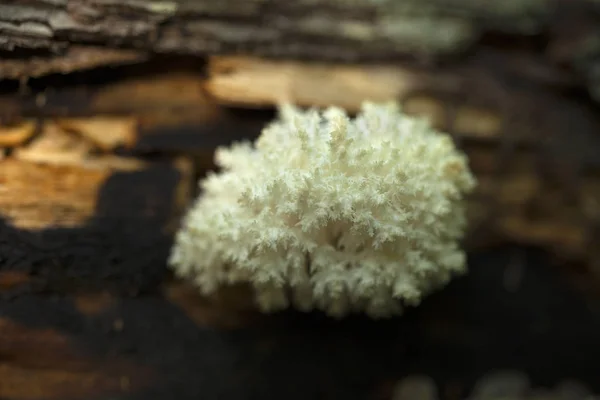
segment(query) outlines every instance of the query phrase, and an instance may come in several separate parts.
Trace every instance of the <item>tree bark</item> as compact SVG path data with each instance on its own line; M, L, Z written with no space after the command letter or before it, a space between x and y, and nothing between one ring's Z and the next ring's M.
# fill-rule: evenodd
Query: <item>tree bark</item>
M400 2L385 0L323 1L305 0L291 3L280 0L224 1L218 3L206 0L167 0L143 2L133 0L57 1L16 1L1 6L0 11L3 32L1 46L10 50L17 48L60 52L73 43L91 42L106 45L121 45L148 50L195 54L238 51L269 55L306 56L327 59L338 57L367 58L371 57L388 58L411 51L429 54L453 52L464 49L481 35L483 30L493 30L509 33L529 34L539 32L551 15L554 7L549 1L539 0L509 1L502 5L490 4L480 0L435 0L427 3L411 0Z
M234 54L329 61L387 61L401 59L415 62L455 59L489 45L519 49L525 47L542 57L547 64L565 66L581 77L593 97L600 100L600 7L596 0L512 0L499 3L480 0L434 0L426 2L414 0L352 0L306 0L290 3L283 0L221 1L217 3L209 0L155 0L151 1L73 0L13 0L0 6L0 47L8 57L0 62L0 78L26 78L56 72L66 72L101 65L115 65L143 60L151 53L198 55Z

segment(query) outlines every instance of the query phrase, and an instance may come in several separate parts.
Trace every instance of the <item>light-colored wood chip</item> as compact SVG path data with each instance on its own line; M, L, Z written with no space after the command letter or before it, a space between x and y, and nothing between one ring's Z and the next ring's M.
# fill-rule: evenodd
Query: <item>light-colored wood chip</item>
M14 153L14 157L20 160L25 161L64 165L80 165L87 157L92 150L92 146L79 138L66 132L53 122L47 121L43 126L40 135L35 138L30 144L25 147L16 149Z
M8 126L0 126L0 147L13 147L20 146L34 135L36 126L35 122L31 120L27 120L16 125Z
M14 153L14 158L23 161L54 165L75 166L87 168L105 169L130 169L134 170L141 167L145 164L142 160L111 155L94 155L95 146L91 142L86 140L82 137L68 132L62 128L59 124L51 121L46 121L42 128L41 134L32 141L28 146L16 149Z
M363 101L367 100L380 102L396 100L421 85L418 74L400 67L380 65L357 66L340 64L314 63L307 63L239 57L212 57L209 64L209 78L206 84L207 91L221 103L250 106L270 106L282 102L290 102L303 106L316 106L323 107L333 105L339 106L351 111L357 111Z
M128 148L134 145L137 139L137 123L136 118L130 116L126 117L98 116L97 117L83 118L60 119L56 120L56 124L61 128L67 131L77 133L97 146L104 151L110 151L121 146Z

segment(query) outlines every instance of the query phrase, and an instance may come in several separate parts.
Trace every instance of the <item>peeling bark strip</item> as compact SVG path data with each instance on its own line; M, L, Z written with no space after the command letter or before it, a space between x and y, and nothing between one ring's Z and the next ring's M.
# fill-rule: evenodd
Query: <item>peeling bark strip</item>
M71 335L59 331L53 326L34 328L26 327L6 318L0 317L0 352L6 360L16 360L9 362L0 362L0 398L13 400L72 399L94 398L100 395L109 397L138 391L150 386L152 371L145 366L134 363L122 357L106 357L102 355L85 354L86 350L78 349Z
M171 233L178 223L180 212L188 202L179 198L190 194L184 187L192 181L176 167L168 164L151 164L133 171L89 168L73 166L48 166L8 159L0 162L2 189L0 200L2 215L0 222L0 271L22 271L36 278L31 284L41 289L64 290L104 289L124 293L135 293L155 290L166 273L165 263L170 247Z
M142 62L148 58L147 54L141 51L125 49L117 49L88 46L79 46L73 45L56 55L51 57L40 55L29 57L25 59L12 58L12 59L7 58L0 61L0 77L5 78L17 78L24 77L33 78L53 73L68 73L77 70L85 70L108 65L115 66L132 64Z

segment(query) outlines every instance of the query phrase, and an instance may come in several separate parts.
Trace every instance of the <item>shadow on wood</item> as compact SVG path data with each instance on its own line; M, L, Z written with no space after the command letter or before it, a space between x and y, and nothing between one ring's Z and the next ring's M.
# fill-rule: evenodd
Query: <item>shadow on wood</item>
M173 206L180 181L181 172L168 163L156 163L137 171L121 171L111 174L102 185L97 195L96 206L90 218L74 227L51 227L40 230L17 229L4 219L0 220L0 271L21 271L33 276L37 289L65 291L95 289L113 289L120 293L137 293L155 290L166 274L165 261L169 250L174 223ZM42 194L41 202L47 201ZM64 207L76 205L67 203ZM78 200L77 196L73 196L72 200ZM71 213L81 213L77 210Z
M250 315L235 326L223 327L210 318L189 317L192 313L210 311L210 302L190 297L186 311L160 295L114 298L92 312L86 312L75 297L70 295L51 298L43 294L24 295L0 304L2 335L0 350L1 365L19 373L7 374L0 388L0 397L12 399L95 398L142 399L237 399L378 398L388 383L410 373L425 373L435 378L442 387L449 386L465 395L475 380L490 370L501 368L515 368L529 373L534 384L551 385L566 377L579 378L598 390L597 361L600 355L597 339L600 334L600 303L587 300L572 289L559 270L549 267L544 256L536 251L506 248L470 256L471 273L453 283L401 317L384 321L374 321L358 316L341 321L332 320L321 314L288 312L269 316ZM78 365L79 378L75 386L82 387L88 372L101 374L97 384L74 392L72 378L55 383L52 372L71 369ZM14 386L23 376L49 390L44 396L36 394L34 385L16 390ZM119 374L126 377L126 387L113 387ZM237 311L219 310L234 319ZM101 393L114 393L112 398Z

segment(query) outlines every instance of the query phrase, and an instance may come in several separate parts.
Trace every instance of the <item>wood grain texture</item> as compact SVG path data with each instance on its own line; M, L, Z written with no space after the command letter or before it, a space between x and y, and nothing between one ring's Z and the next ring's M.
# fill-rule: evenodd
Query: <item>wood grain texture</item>
M78 70L87 70L106 65L115 66L139 63L149 58L148 55L141 51L126 49L119 49L90 46L84 46L72 45L60 52L60 54L50 56L46 53L39 54L24 58L7 57L0 61L0 76L7 78L25 79L38 77L50 74L63 73L67 73Z
M23 144L32 137L36 129L36 125L34 121L28 120L30 121L22 121L21 123L0 127L0 146L5 148L18 146Z
M80 225L93 216L95 212L98 193L104 183L112 175L113 171L72 167L50 166L36 163L22 162L12 159L2 160L1 166L0 179L2 183L2 194L0 198L0 204L3 214L15 227L31 229L42 229L49 226L68 227Z
M424 54L450 52L460 50L480 36L482 28L510 32L527 33L536 32L545 24L553 10L553 3L543 0L509 1L501 6L490 5L478 0L433 0L426 5L412 0L403 2L362 0L325 2L313 1L301 1L291 4L278 0L227 1L218 3L204 0L196 1L180 0L139 2L128 0L119 3L111 1L42 1L13 1L1 7L3 30L0 43L4 49L44 49L57 53L69 48L72 43L89 42L104 44L117 44L149 50L203 54L217 52L250 51L265 54L330 57L389 57L414 51Z

